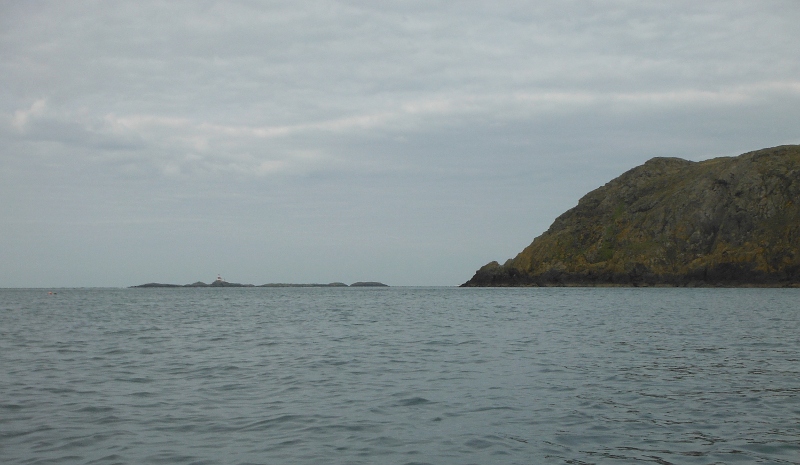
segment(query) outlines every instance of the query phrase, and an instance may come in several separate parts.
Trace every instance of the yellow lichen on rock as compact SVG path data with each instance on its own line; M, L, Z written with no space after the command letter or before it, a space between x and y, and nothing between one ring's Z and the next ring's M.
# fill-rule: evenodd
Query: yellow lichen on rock
M577 206L558 217L550 228L506 264L482 267L465 286L562 285L753 285L780 286L800 283L800 207L796 201L800 196L800 146L781 146L730 157L694 162L673 158L654 158L582 197Z

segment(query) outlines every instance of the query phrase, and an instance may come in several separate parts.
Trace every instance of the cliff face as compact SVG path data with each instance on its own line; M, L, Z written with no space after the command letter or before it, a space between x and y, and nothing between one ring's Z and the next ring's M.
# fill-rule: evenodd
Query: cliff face
M739 155L696 162L673 158L654 158L584 196L575 207L558 217L549 229L518 255L503 265L493 262L482 267L464 286L647 285L666 285L683 286L800 285L800 146L782 146Z

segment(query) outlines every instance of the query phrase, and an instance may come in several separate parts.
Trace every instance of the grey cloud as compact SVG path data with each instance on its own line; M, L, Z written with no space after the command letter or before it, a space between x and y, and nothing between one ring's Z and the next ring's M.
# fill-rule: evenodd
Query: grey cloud
M133 136L117 136L101 130L93 130L77 122L64 121L52 118L35 118L25 124L24 128L16 133L18 137L30 142L56 142L61 144L103 151L127 151L144 149L145 145L140 138Z
M699 159L800 141L794 122L800 118L800 58L793 31L800 17L796 2L680 2L362 1L291 2L6 2L0 6L0 132L0 217L8 226L0 238L11 247L0 269L0 280L17 285L131 285L168 256L171 276L143 278L187 282L197 279L197 267L221 272L219 262L252 274L243 281L387 279L394 284L457 284L483 263L515 254L584 193L652 156L665 155ZM69 276L35 274L47 257L36 251L57 249L58 233L96 262L81 264L78 252L64 256L62 268L81 268ZM138 265L98 277L91 268L104 258L91 250L94 243L119 248L109 255ZM222 251L214 249L219 234L228 239ZM288 274L275 277L266 263Z

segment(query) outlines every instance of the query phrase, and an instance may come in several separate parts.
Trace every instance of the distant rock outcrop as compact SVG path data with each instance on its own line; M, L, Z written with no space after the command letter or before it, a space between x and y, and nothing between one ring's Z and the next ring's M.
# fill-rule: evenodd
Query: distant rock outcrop
M173 284L151 283L133 286L130 287L134 288L180 288L217 287L255 287L251 284L232 283L219 279L209 284L199 281L191 284L181 285Z
M332 282L334 283L322 284L316 283L304 284L282 283L272 283L264 284L258 287L349 287L345 284L340 282Z
M231 283L219 278L209 284L200 281L190 284L183 285L173 284L151 283L133 286L131 288L180 288L233 287L273 287L277 288L290 287L300 287L304 288L311 287L348 287L347 283L335 282L324 284L313 283L307 284L279 283L270 283L257 286L250 284ZM358 282L352 284L353 287L364 287L375 286L388 287L388 285L377 282Z
M134 286L130 286L133 288L168 288L187 287L188 285L186 286L174 284L152 283L147 283L145 284L138 285ZM206 287L208 285L202 284Z
M769 148L732 157L695 162L674 158L654 158L584 196L575 207L558 217L550 228L514 258L501 265L495 261L484 266L463 286L582 286L605 285L637 286L643 285L692 286L800 286L800 145Z
M229 282L219 279L218 279L207 285L210 287L256 287L252 284L248 284L234 283Z

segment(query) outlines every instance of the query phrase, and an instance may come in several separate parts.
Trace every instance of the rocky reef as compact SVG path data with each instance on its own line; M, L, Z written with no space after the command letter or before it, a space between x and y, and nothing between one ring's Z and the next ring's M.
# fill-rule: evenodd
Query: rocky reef
M154 283L149 283L133 286L130 288L190 288L213 287L255 287L254 285L250 284L233 283L218 279L208 284L200 281L190 284L181 285L177 284Z
M340 282L334 282L325 284L315 283L304 284L286 283L269 283L257 286L250 284L232 283L221 279L217 279L209 284L200 281L190 284L181 285L177 284L150 283L133 286L130 288L188 288L217 287L269 287L273 288L296 287L300 287L304 288L311 287L388 287L388 285L377 282L357 282L350 285Z
M784 286L800 287L800 145L764 149L733 157L725 157L696 162L675 158L654 158L585 195L576 206L558 217L550 228L514 258L503 263L492 262L480 268L464 286Z

